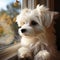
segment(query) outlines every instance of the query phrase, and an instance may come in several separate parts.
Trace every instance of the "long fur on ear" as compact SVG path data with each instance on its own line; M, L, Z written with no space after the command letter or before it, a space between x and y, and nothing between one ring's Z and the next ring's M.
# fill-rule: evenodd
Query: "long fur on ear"
M36 8L38 12L47 11L50 9L48 8L47 8L43 5L40 6L39 3Z
M38 4L36 8L37 9L39 16L39 17L42 21L43 26L48 27L46 28L50 27L51 24L53 20L54 15L59 14L57 12L53 12L49 11L50 10L43 5L39 6Z

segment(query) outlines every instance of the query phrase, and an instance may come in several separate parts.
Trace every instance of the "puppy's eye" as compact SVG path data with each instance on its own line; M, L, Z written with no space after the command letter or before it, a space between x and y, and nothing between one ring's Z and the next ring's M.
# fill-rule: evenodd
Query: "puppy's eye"
M33 20L32 20L30 24L30 25L34 25L34 26L38 24L38 23Z

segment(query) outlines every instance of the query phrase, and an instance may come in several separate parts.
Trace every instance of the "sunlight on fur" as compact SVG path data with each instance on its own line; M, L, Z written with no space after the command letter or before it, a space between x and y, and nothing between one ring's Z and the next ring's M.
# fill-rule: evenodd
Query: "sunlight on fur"
M18 49L18 54L19 58L24 58L29 57L33 59L31 60L59 60L58 56L57 55L58 51L57 53L56 45L56 41L55 43L56 37L54 33L55 33L54 27L54 23L53 18L55 14L56 16L57 12L55 12L49 11L49 9L45 7L44 6L44 5L39 6L38 4L36 8L32 10L27 8L22 10L20 14L17 16L16 21L18 25L18 27L20 27L18 30L18 32L21 37L21 43L20 41L21 46L19 50Z

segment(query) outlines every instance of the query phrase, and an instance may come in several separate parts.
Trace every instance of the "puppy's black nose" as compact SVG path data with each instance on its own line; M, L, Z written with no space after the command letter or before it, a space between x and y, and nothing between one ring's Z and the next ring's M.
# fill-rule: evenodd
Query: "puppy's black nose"
M26 32L26 29L21 29L22 34L23 33Z

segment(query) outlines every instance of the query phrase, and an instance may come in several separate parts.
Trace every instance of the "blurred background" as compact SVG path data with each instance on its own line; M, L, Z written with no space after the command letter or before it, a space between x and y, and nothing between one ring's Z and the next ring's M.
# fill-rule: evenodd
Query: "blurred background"
M20 13L22 0L0 0L0 50L6 47L12 45L10 44L15 44L19 41L18 28L18 27L15 21L16 21L16 16Z

